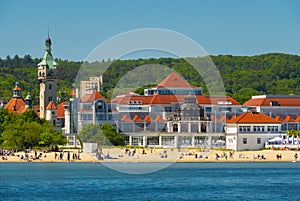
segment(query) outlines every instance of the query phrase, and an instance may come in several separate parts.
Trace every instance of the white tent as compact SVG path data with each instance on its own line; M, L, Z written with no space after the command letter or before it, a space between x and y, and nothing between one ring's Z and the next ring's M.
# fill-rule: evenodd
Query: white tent
M282 138L280 137L276 137L267 141L270 142L275 142L273 143L278 142L282 142Z

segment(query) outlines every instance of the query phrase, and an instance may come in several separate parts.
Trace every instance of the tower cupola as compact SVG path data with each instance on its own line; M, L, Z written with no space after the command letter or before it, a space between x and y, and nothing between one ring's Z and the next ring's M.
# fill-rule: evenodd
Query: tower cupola
M20 87L18 82L16 82L16 84L14 88L13 89L13 97L18 98L22 98L22 88Z

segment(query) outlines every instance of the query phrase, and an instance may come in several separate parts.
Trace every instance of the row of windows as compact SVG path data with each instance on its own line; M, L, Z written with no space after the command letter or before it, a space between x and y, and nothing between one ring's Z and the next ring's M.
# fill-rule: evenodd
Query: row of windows
M176 89L159 89L158 92L158 94L163 94L168 95L173 94L177 95L175 94L188 94L190 93L194 95L201 95L202 93L202 91L200 90L192 90Z
M239 132L250 132L250 126L239 126Z
M265 127L263 126L253 126L253 132L264 132L265 131Z
M239 126L239 132L251 132L251 127L252 126ZM255 132L265 132L265 126L253 126L253 130L252 131ZM267 126L267 132L277 132L279 131L279 127L277 126Z

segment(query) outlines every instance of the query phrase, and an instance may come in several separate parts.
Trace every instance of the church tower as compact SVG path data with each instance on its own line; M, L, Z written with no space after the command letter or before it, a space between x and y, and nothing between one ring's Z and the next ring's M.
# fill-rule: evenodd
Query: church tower
M48 36L45 42L45 52L44 56L42 60L38 65L38 78L40 85L40 118L46 118L46 109L48 105L52 100L55 105L56 105L56 87L58 76L58 72L57 63L55 62L51 53L51 41L49 37L50 36Z

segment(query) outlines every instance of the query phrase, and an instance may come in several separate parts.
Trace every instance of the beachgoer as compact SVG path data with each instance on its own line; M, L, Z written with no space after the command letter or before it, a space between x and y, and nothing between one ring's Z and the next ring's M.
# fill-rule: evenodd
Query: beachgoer
M298 156L298 154L296 152L294 155L295 160L297 160Z
M215 160L216 158L217 162L220 156L216 153L215 156Z

